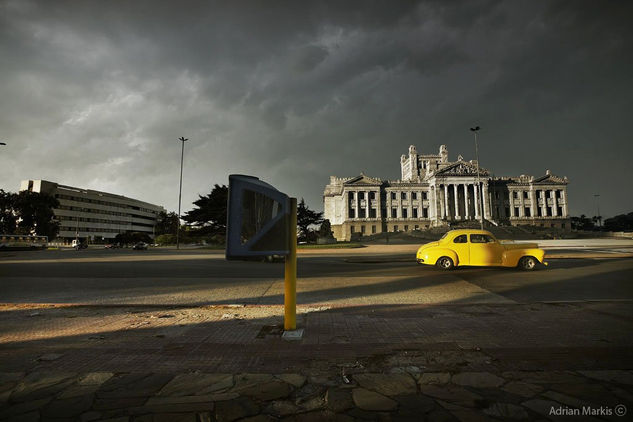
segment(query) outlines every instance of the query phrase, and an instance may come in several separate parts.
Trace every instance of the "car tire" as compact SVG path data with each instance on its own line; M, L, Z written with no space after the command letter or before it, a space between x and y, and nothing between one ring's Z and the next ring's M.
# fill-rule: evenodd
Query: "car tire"
M538 262L534 257L530 256L525 256L520 259L518 264L519 268L525 271L533 271L536 267Z
M454 264L452 259L450 257L442 256L436 261L436 265L439 269L447 271L451 270L454 268Z

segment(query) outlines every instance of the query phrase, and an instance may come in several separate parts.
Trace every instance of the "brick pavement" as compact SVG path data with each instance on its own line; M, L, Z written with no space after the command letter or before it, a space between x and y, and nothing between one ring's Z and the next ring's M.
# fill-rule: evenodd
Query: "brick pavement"
M633 402L632 302L622 302L450 305L317 306L299 307L298 325L306 330L302 341L290 342L280 339L283 308L278 306L126 307L0 305L0 420L188 420L192 421L231 420L487 420L554 418L550 410L564 412L588 406L613 413L606 418L614 421L617 404L631 409Z

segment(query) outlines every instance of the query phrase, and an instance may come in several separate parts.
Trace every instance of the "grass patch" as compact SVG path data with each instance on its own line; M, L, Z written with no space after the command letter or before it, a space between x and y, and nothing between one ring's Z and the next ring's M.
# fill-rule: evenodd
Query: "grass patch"
M347 242L339 242L341 243L325 244L306 244L298 245L298 249L330 249L351 248L360 248L365 246L359 243Z

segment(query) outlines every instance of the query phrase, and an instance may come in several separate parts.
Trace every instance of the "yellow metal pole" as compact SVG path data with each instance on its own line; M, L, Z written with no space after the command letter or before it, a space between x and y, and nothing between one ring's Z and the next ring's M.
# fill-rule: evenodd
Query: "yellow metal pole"
M284 329L288 331L292 330L296 330L296 291L297 269L297 198L290 198L289 242L290 246L289 253L285 261L285 284L284 307Z

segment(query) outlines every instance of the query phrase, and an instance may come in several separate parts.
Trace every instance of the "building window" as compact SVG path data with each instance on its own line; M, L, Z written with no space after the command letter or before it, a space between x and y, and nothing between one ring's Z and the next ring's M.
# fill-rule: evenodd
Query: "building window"
M397 218L397 208L392 208L391 211L391 218Z
M350 231L352 234L355 233L355 228L352 224L352 226L350 226Z
M415 231L419 230L419 225L415 225L414 228L414 230L417 230Z
M423 218L426 218L424 219L428 218L428 208L423 208Z
M404 208L402 210L402 218L408 218L408 209Z
M557 215L559 216L563 216L563 214L562 207L557 207Z
M372 225L371 228L372 235L373 234L377 233L376 232L376 225Z
M513 192L513 197L514 199L518 199L518 192L516 191Z
M526 217L531 217L531 211L529 207L525 207L524 209L524 213Z
M391 198L392 200L396 200L397 196L396 198L396 194L395 192L391 192Z
M523 197L524 199L528 199L528 191L523 191Z
M557 190L555 191L556 195L556 198L559 199L562 197L562 192L561 190Z
M417 196L417 192L413 192L411 194L412 196L412 200L416 200L418 199Z
M423 200L427 200L428 196L427 192L422 192L422 198Z
M402 200L406 200L407 198L407 193L405 192L401 192L401 198Z
M542 217L542 209L541 207L537 207L537 213L538 217Z
M412 218L418 218L418 210L417 208L413 208L412 211Z
M358 199L361 200L365 199L364 194L364 192L358 192Z
M548 217L552 216L552 207L549 207L548 205L547 210L547 215Z
M360 208L359 211L359 218L366 218L366 209L364 208Z
M365 226L363 226L365 225L361 226L361 234L365 234Z
M372 218L376 218L376 209L374 208L370 208L369 213L369 217Z
M404 225L404 230L405 232L408 231L408 225Z
M374 198L375 200L375 196L376 196L374 191L371 191L369 194L369 198L373 200Z
M351 208L349 208L348 213L348 217L351 218L355 218L355 209Z
M519 209L518 207L514 207L514 216L517 217L519 216Z
M348 192L348 198L349 202L353 202L354 200L354 193L352 192Z
M398 225L394 225L394 232L398 232L399 230L399 229Z

